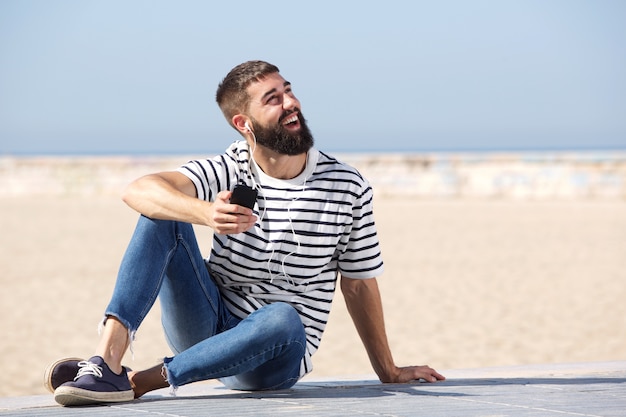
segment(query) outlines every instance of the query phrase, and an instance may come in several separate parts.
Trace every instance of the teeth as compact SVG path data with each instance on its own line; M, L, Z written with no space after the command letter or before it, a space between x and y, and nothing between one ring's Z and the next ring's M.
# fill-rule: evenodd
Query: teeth
M285 124L289 124L298 121L298 119L297 115L295 115L285 120Z

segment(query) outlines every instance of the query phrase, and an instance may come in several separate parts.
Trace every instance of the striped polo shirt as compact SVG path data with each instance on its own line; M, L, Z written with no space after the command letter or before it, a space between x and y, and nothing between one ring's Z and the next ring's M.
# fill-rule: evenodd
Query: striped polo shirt
M373 192L368 182L353 168L313 148L308 153L305 170L298 177L288 180L280 180L266 175L250 158L249 146L244 140L232 144L225 153L211 159L190 161L178 169L194 183L198 198L213 202L219 192L233 189L238 182L257 189L258 197L253 210L258 219L254 227L243 233L227 235L214 234L212 251L206 261L211 274L220 287L223 298L230 311L242 319L265 304L280 301L288 303L298 311L306 331L307 347L301 368L301 377L312 370L311 356L318 349L328 317L339 273L350 278L364 279L376 277L383 272L383 264L373 214Z

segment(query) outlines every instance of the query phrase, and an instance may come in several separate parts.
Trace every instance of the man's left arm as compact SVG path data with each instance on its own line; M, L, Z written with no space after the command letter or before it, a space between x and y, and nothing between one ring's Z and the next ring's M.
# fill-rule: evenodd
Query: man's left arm
M376 278L366 279L353 279L341 276L341 288L347 307L360 337L364 345L375 372L383 383L402 383L422 379L429 382L434 382L446 378L428 366L413 366L399 367L395 365L389 346L384 323L382 303Z

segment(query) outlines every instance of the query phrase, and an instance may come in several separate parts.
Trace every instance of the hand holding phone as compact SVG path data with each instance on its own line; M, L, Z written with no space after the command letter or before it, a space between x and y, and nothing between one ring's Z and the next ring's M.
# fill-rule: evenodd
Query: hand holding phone
M258 193L257 190L250 187L244 184L237 184L234 189L231 196L230 201L231 204L235 204L246 207L250 209L253 209L256 199Z

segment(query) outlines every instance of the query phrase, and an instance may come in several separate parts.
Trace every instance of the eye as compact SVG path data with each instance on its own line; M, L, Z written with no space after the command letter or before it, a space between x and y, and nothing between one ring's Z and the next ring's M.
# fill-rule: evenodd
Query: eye
M272 95L267 99L266 103L271 104L275 104L277 103L279 99L277 95Z

